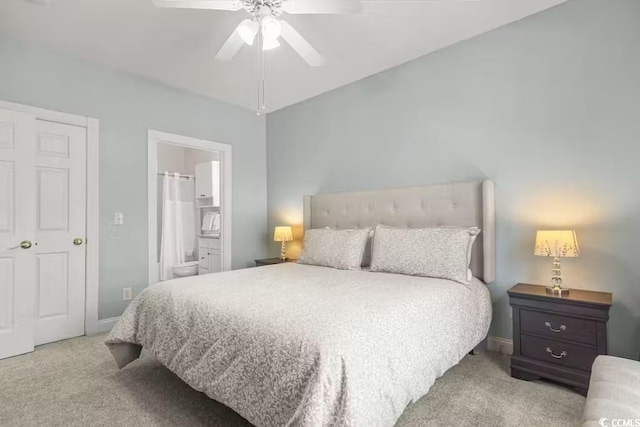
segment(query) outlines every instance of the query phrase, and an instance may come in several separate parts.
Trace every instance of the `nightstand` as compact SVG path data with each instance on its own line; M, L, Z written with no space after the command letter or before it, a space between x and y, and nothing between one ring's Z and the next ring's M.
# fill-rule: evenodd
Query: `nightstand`
M277 257L275 258L259 259L255 260L256 265L257 267L261 266L272 265L290 262L295 262L295 260L290 259L282 260Z
M527 380L546 378L572 386L585 395L588 389L592 364L598 355L607 354L607 323L612 300L612 293L599 292L571 289L570 294L562 297L547 294L545 286L525 284L517 284L508 291L510 304L513 310L513 354L511 360L511 375L516 378Z

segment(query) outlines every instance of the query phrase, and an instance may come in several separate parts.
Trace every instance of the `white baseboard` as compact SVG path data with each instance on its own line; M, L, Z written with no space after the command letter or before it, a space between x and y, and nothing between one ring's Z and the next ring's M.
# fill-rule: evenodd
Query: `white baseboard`
M94 335L111 331L116 322L120 319L120 316L115 317L99 320L87 328L86 333L87 336Z
M513 355L513 341L511 340L499 337L489 336L487 339L487 349L490 351L496 352L508 355Z

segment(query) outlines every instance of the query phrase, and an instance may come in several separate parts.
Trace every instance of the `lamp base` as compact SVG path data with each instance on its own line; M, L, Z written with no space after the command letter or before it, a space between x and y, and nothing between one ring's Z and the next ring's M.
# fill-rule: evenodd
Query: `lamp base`
M549 294L560 297L569 295L570 294L570 290L566 288L562 288L558 286L552 286L546 288L546 293Z
M281 247L280 260L282 261L286 261L286 249L285 240L282 240L281 243Z

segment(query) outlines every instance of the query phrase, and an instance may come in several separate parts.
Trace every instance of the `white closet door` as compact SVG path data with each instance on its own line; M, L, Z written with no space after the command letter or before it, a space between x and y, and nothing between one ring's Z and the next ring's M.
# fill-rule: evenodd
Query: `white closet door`
M36 162L36 222L36 316L35 345L84 335L85 281L86 180L86 129L73 126L37 120Z
M33 224L35 223L35 152L35 117L26 114L0 109L0 359L32 351L34 347L35 260L35 240Z

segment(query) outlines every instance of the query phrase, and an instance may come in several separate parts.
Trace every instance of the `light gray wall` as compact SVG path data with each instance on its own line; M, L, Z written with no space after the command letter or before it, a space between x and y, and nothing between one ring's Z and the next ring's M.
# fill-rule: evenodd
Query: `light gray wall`
M511 325L506 290L518 281L546 283L551 272L551 260L532 256L536 229L547 227L576 228L583 256L563 262L565 282L570 287L610 291L615 295L609 328L611 353L637 357L640 346L640 190L640 0L574 0L521 21L267 116L269 231L273 225L302 223L302 195L322 192L383 188L491 178L496 182L497 214L497 282L490 286L495 309L491 335L511 338ZM279 250L271 245L274 256Z
M180 91L104 68L35 49L16 42L1 40L0 45L0 99L80 115L100 118L100 276L99 315L101 319L120 315L128 303L122 301L122 287L133 287L135 293L141 291L147 284L147 130L154 129L233 145L233 268L251 265L251 260L263 255L264 241L263 234L266 227L266 170L265 125L263 117L258 117L252 112ZM125 213L125 226L115 227L110 225L112 214L117 211Z

